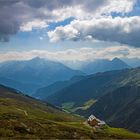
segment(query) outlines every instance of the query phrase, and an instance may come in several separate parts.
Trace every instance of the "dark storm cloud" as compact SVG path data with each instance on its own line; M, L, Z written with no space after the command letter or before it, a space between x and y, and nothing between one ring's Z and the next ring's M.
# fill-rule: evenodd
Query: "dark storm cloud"
M18 0L0 0L0 7L9 6L14 4L20 1Z
M45 7L50 10L51 10L64 7L65 6L70 6L74 4L78 4L79 2L79 0L76 1L78 2L73 2L76 0L26 0L23 2L30 6L36 8Z
M0 41L5 41L3 42L9 41L9 37L12 35L16 34L19 30L21 25L24 23L26 23L33 19L41 17L40 13L34 8L33 8L26 3L26 0L0 0Z
M69 6L80 5L82 4L82 7L86 10L94 10L100 6L105 4L109 1L107 0L24 0L25 3L33 7L39 8L42 7L46 7L48 9L52 10L54 9L61 8Z
M15 19L13 11L11 9L15 3L16 4L18 1L16 0L0 0L0 41L5 41L3 42L9 41L9 36L15 34L19 29L19 24L17 20Z

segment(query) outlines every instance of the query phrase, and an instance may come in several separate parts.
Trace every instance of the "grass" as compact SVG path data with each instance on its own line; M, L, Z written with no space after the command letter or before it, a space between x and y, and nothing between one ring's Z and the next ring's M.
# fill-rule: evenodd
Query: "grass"
M97 100L92 99L88 101L83 104L83 106L75 108L74 112L75 111L79 109L84 110L86 110L92 106L96 101Z
M132 133L129 132L123 129L118 129L107 127L106 127L99 129L94 129L84 124L84 122L83 118L66 113L49 105L47 105L31 98L26 97L19 95L13 96L8 98L9 93L6 97L0 97L0 138L3 139L110 139L123 138L127 139L128 138L140 138L140 135ZM1 92L0 96L2 96Z
M62 105L62 108L65 109L69 111L73 108L75 103L71 102L67 103L63 103Z
M73 102L63 103L62 106L63 109L71 112L75 112L75 111L80 109L81 110L86 110L92 106L96 101L97 100L92 99L88 101L83 104L83 106L77 107L73 106L76 104Z
M140 139L140 134L137 134L126 130L122 128L114 128L107 126L105 126L104 129L103 127L104 133L109 134L115 136L119 138L124 138L128 137L129 138Z

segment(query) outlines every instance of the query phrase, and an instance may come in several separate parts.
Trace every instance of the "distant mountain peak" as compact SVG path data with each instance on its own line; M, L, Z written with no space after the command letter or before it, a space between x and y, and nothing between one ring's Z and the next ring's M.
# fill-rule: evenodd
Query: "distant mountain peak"
M37 57L32 58L31 61L37 61L44 60L44 59L37 56Z
M122 60L116 57L113 59L111 60L113 61L117 61L124 62Z
M110 62L115 63L119 65L124 67L129 68L131 66L128 65L122 60L116 57Z
M43 58L36 56L38 57L35 57L29 60L28 62L31 62L33 64L42 64L43 65L47 62L49 62L45 59Z

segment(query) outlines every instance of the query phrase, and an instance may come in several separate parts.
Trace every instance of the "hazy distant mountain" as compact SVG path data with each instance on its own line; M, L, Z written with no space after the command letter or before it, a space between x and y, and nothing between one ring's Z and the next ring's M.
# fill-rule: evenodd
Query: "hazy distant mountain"
M83 76L76 76L70 79L71 80L63 81L59 81L52 84L48 86L42 87L44 88L40 88L34 93L36 94L31 95L34 97L42 100L46 100L47 97L54 94L55 93L68 86L78 81L79 81L85 77Z
M140 65L140 59L138 58L121 58L121 60L122 60L130 66L133 67L139 67Z
M47 97L47 100L53 104L58 106L62 106L65 103L73 103L74 106L72 107L78 107L82 105L86 102L91 99L98 99L109 92L113 91L118 88L120 87L127 86L140 86L140 68L136 68L134 69L129 69L112 71L101 73L99 73L87 76L79 81L70 85L71 86L66 87L52 95L52 96Z
M36 88L40 88L39 84L25 83L24 83L10 79L4 77L0 77L0 83L2 83L2 84L10 87L14 87L16 89L20 91L23 91L25 93L34 93L34 91Z
M36 85L38 86L34 86L32 90L31 88L31 93L34 89L34 92L37 88L48 85L57 81L67 80L76 75L82 75L83 73L77 70L73 70L62 64L58 62L54 62L49 60L42 59L38 57L25 61L11 61L5 62L0 64L0 76L3 77L10 79L14 81L22 83L27 85ZM26 90L21 89L23 92L28 90L24 89ZM12 86L14 89L14 87L16 88L18 87ZM26 88L28 88L27 86Z
M73 69L79 70L80 69L86 64L89 62L85 61L73 60L72 60L65 60L67 61L62 61L63 64Z
M47 97L47 101L48 101L53 104L57 106L61 106L65 103L73 103L74 107L78 107L82 105L87 101L91 99L97 99L113 88L113 89L117 87L116 80L120 77L124 75L128 70L121 70L117 71L112 71L101 73L99 73L87 76L81 80L69 86L62 89L51 96ZM122 85L121 83L120 86ZM112 85L114 86L111 86Z
M130 68L130 66L129 66L124 62L121 60L117 58L115 58L111 61L107 59L98 59L88 63L84 65L81 69L82 71L88 74L93 74L98 72L102 72L114 70L119 70L127 68Z

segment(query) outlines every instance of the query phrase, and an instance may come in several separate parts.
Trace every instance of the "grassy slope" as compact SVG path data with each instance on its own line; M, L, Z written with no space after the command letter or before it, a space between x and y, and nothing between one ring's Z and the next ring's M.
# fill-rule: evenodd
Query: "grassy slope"
M115 129L107 127L103 128L99 130L96 130L87 126L83 123L83 119L61 111L49 105L33 99L29 97L18 94L13 90L11 89L7 89L6 87L0 86L0 138L3 139L8 139L15 138L19 139L24 138L28 138L32 139L35 138L56 139L54 138L63 139L61 138L70 139L80 139L78 138L85 139L93 139L104 138L108 139L113 138L140 138L140 135L128 132L122 129Z

